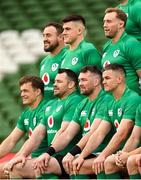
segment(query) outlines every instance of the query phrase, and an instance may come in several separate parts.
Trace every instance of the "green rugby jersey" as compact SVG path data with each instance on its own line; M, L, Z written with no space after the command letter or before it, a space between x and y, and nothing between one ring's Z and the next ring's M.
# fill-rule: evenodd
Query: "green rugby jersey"
M136 110L138 106L141 101L141 97L134 91L133 91L128 88L126 88L122 96L119 100L116 100L113 96L113 98L109 103L107 107L107 111L105 115L104 119L112 124L112 128L116 130L117 130L121 121L121 120L125 119L132 120L134 122L135 122L135 118ZM120 145L119 149L122 149L125 143L128 138Z
M94 45L83 40L78 46L76 49L72 50L68 50L65 56L63 62L62 60L61 68L71 69L72 70L78 75L79 75L81 68L87 65L96 65L99 69L101 66L101 56L97 49L94 46Z
M35 109L33 109L29 108L29 107L25 109L25 110L21 115L19 118L18 122L17 123L17 128L18 128L23 131L23 132L28 133L29 138L31 136L33 131L38 124L39 124L41 120L44 115L44 113L46 105L46 101L44 100L43 99ZM46 149L48 144L47 145L47 140L45 137L42 142L38 148L34 151L32 153L32 157L37 157L43 153Z
M80 96L75 92L73 92L65 98L63 99L59 99L59 98L49 101L45 111L45 115L41 122L41 124L42 124L46 127L47 131L47 140L49 145L50 145L54 137L57 132L61 127L62 122L68 121L69 122L71 121L77 104L82 100L81 96ZM64 150L59 153L60 154L64 155L77 143L80 138L80 136L77 136Z
M134 38L130 36L125 33L123 33L123 34L117 43L113 44L111 40L108 41L105 45L103 50L103 54L101 62L102 67L104 68L106 65L114 63L117 63L123 66L126 72L126 82L128 86L128 87L141 94L141 91L139 87L139 80L138 76L136 72L137 70L141 69L141 43Z
M135 121L135 125L141 127L141 104L140 104L137 109L136 112Z
M67 50L66 46L65 48L63 48L60 52L60 53L55 56L52 57L49 53L45 58L44 58L40 65L40 78L43 80L44 84L44 96L47 101L48 101L54 98L53 90L53 86L54 80L58 72L58 68L59 69L63 59L64 59L65 54Z
M120 4L119 3L118 8L124 11L127 15L128 16L126 26L126 30L127 34L128 34L133 36L141 42L141 1L139 0L128 0L128 3L124 5Z
M96 99L92 100L92 101L87 98L86 98L82 101L80 103L77 107L73 118L73 121L80 125L83 137L86 133L88 133L94 120L94 119L98 118L102 120L104 118L105 114L104 112L106 111L107 104L110 100L112 98L111 95L108 94L102 90L101 90ZM100 145L94 152L94 153L99 152L101 152L106 146L110 140L114 132L111 131L106 137L102 143Z

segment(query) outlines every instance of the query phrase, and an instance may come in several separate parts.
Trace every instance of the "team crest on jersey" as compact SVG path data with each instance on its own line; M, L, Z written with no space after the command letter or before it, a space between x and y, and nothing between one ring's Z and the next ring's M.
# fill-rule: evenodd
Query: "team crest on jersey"
M122 108L118 108L118 116L121 117L122 113Z
M65 61L65 59L63 59L61 65L63 65Z
M115 58L119 55L120 51L121 50L115 50L113 54L113 58L114 56Z
M89 131L90 129L90 121L91 120L87 119L85 124L84 127L84 131Z
M78 61L78 59L79 58L75 57L73 58L72 59L72 65L76 65Z
M49 111L51 107L52 106L47 106L45 110L45 112Z
M54 124L54 121L53 116L49 116L48 119L48 124L49 128L52 128Z
M107 53L105 52L102 56L102 58L106 58L105 57Z
M114 121L114 124L116 128L117 130L119 126L119 123L117 119Z
M44 73L42 77L42 79L45 85L48 85L50 81L49 74L48 73Z
M108 67L106 66L110 65L110 61L108 60L106 60L103 65L103 68Z
M34 117L33 120L33 125L36 126L36 117Z
M92 116L94 116L95 112L95 108L93 108L92 111Z
M24 125L27 125L28 127L29 123L29 119L24 119Z
M84 109L81 113L81 116L86 116L87 113Z
M62 105L58 107L57 106L56 112L59 112L61 110L62 106Z
M109 116L113 116L113 110L109 110L108 112Z
M51 66L52 71L56 71L59 65L56 63L52 64L52 68Z
M29 137L31 137L32 133L33 132L31 128L29 128L29 132L28 133Z
M42 65L41 67L41 71L43 71L45 66L46 65Z

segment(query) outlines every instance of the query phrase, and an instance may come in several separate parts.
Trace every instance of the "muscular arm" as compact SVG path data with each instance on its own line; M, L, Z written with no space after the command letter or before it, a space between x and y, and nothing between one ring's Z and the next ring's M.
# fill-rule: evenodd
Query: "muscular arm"
M121 144L127 137L130 132L131 134L131 131L133 127L134 124L133 121L127 119L123 119L120 124L117 131L113 137L110 141L106 148L104 149L100 155L101 156L107 157L108 156L115 152L117 149Z
M85 147L81 153L80 155L84 158L86 157L94 151L101 143L104 139L106 135L107 135L111 128L111 124L110 123L106 121L102 121L99 126L95 131L90 137Z
M72 121L71 123L70 121L70 123L66 130L56 137L53 141L51 146L55 149L56 152L58 152L64 149L70 142L75 136L79 131L80 130L80 126L76 123Z
M25 157L29 155L34 150L38 147L45 136L46 132L46 129L44 125L40 124L35 128L35 130L33 132L32 136L30 137L28 141L24 146L25 147L20 150L20 154L24 155Z
M58 135L59 136L66 130L70 123L71 122L65 121L63 123L62 121L61 127L57 132L52 141L52 144L57 137L58 139Z
M15 146L16 144L19 140L20 139L23 137L24 133L23 131L16 127L15 128L11 133L0 145L0 158L4 156L10 152Z
M101 122L101 119L95 119L92 124L90 131L84 136L83 136L79 142L77 144L81 149L82 150L84 148L88 141L90 137L98 127Z
M134 126L132 133L130 137L126 143L123 149L122 150L122 151L129 152L135 149L136 147L137 149L138 144L139 146L141 135L141 127L137 126Z

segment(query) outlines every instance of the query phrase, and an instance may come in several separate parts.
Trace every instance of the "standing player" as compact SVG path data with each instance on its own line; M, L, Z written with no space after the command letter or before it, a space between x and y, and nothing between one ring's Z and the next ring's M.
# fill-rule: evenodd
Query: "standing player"
M81 68L87 65L94 65L98 67L99 69L101 66L101 56L97 49L95 48L93 44L86 42L84 38L85 38L86 30L85 20L82 16L78 15L70 15L72 16L68 16L62 20L63 24L63 30L64 42L69 45L69 49L62 63L61 67L73 70L78 76L81 69Z
M32 135L32 132L36 126L40 123L41 118L45 109L45 101L43 100L44 88L44 84L41 79L35 76L25 76L20 79L19 83L21 94L23 105L26 105L27 107L22 113L18 120L17 124L15 128L11 133L0 145L0 158L6 155L13 150L13 149L21 138L27 133L28 133L29 137ZM47 145L47 143L45 139L38 149L33 152L32 153L32 157L35 157L39 155L46 149ZM4 163L0 165L0 178L8 178L6 177L5 177L2 169L5 164L5 161Z
M134 38L130 36L125 33L125 26L127 17L125 13L123 11L116 8L109 8L104 12L106 13L104 19L104 26L105 36L111 39L105 44L103 51L103 56L101 61L103 69L104 68L109 64L116 63L123 65L124 68L126 72L126 80L128 87L141 94L141 91L139 87L139 79L141 76L141 50L140 52L141 47L141 43Z
M29 141L23 149L18 157L9 162L9 165L18 160L26 161L24 167L22 167L20 163L15 167L14 168L12 174L13 177L28 178L34 178L35 176L32 166L32 165L35 160L35 159L26 160L25 158L37 147L38 147L45 135L46 133L47 135L47 139L49 146L52 142L54 137L57 136L65 130L69 124L72 119L76 106L81 100L82 98L77 94L76 89L76 88L78 84L78 79L75 73L72 71L68 69L60 69L55 79L54 88L54 95L59 98L57 98L52 100L48 102L45 111L45 115L41 123L35 130L32 135ZM63 152L62 150L62 154L66 154L71 147L76 143L77 137ZM56 156L53 160L54 160L53 168L58 168L58 161L60 160L60 156ZM46 155L47 147L42 156ZM49 172L52 173L54 172Z
M64 47L63 34L62 36L63 29L62 25L57 23L49 23L44 29L43 33L44 43L44 51L47 52L48 52L48 54L43 60L40 65L40 76L42 79L44 83L44 95L46 100L50 100L50 99L54 98L53 93L53 85L56 74L57 76L58 69L59 69L63 59L66 51L66 47Z
M127 19L126 27L125 29L127 33L128 34L133 36L141 42L141 12L140 14L141 10L141 1L139 0L119 0L121 1L119 5L118 4L118 8L122 10L126 13L128 18Z

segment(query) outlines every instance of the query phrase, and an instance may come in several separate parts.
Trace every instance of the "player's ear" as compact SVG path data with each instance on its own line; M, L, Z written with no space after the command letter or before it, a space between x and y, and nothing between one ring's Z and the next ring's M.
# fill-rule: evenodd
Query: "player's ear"
M40 89L36 89L36 95L37 97L41 95L41 90Z
M74 81L69 81L69 82L68 86L71 90L75 85Z

